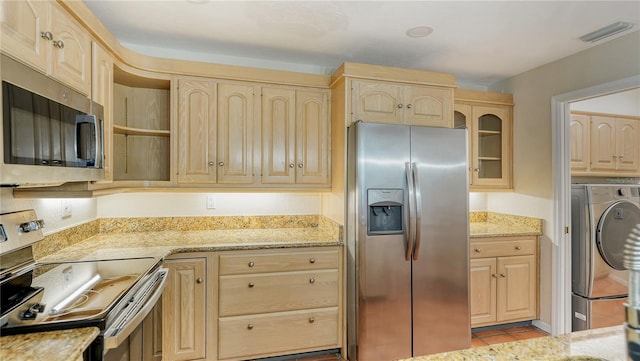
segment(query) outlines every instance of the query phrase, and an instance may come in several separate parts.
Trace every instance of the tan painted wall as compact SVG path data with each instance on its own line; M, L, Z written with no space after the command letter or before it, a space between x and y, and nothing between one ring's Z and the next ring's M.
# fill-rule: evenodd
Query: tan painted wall
M487 204L488 210L544 218L545 235L541 243L541 321L551 323L551 259L554 248L550 235L554 224L553 213L551 97L633 76L640 74L640 30L554 62L544 65L490 86L489 90L494 91L512 93L514 98L514 194L494 193L488 195Z

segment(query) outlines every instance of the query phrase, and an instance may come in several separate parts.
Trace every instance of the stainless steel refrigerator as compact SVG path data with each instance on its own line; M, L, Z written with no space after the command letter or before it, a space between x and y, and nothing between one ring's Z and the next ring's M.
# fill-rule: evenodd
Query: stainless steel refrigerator
M400 359L470 347L471 336L468 285L469 264L468 181L468 157L467 130L403 125L376 124L359 121L349 127L347 169L347 308L347 339L349 361L383 361Z

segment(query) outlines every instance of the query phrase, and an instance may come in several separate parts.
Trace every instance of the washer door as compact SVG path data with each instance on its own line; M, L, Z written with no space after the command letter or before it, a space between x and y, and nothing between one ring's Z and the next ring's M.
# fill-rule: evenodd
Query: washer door
M608 265L617 270L623 270L623 255L624 245L628 236L636 225L640 223L640 207L632 202L626 201L618 201L606 209L600 219L597 228L596 243L601 256Z

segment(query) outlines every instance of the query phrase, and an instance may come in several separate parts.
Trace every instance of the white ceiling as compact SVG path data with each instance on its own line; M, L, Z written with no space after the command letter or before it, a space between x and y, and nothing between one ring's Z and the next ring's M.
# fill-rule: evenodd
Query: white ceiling
M454 73L459 83L470 87L482 87L626 34L630 31L606 39L594 44L579 41L580 36L620 20L636 22L633 32L640 28L640 1L259 1L177 0L165 1L83 0L89 8L124 46L147 55L325 74L329 74L344 61L358 62ZM433 34L423 38L410 38L404 34L410 28L424 25L434 28Z

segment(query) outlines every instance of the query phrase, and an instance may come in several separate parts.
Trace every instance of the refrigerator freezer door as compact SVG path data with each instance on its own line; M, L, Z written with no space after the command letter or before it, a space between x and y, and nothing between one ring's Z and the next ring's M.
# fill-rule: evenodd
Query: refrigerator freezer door
M465 129L459 129L412 127L411 140L411 161L416 164L414 179L418 179L416 186L420 204L416 206L421 212L417 226L420 237L416 239L416 247L420 252L414 253L413 270L413 355L417 356L466 348L470 347L471 332L470 327L468 284L469 265L468 260L468 189L467 134Z
M408 211L406 206L408 197L405 163L410 161L409 126L392 126L381 124L359 123L356 125L355 154L356 222L357 291L357 348L357 360L362 361L395 360L411 357L411 315L411 261L406 260L407 241L406 234ZM405 227L405 232L401 234L367 234L368 189L403 189L404 200L403 215ZM356 359L350 354L349 359Z

